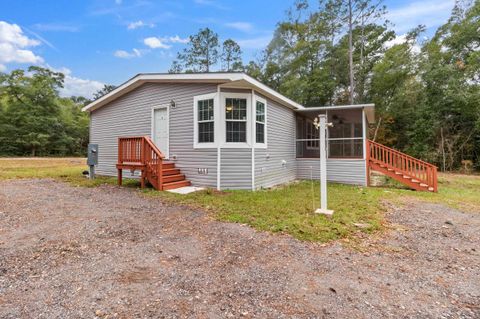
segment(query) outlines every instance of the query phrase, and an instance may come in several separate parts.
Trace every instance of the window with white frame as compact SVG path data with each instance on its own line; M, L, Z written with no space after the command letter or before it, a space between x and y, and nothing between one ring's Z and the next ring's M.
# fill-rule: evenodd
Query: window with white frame
M255 128L256 132L255 135L256 143L259 144L264 144L265 142L265 103L261 101L257 100L256 101L256 107Z
M198 124L198 143L214 143L214 99L206 99L204 100L198 100L197 110L198 114L197 116Z
M247 98L234 98L226 97L225 100L226 139L226 142L231 143L247 142Z

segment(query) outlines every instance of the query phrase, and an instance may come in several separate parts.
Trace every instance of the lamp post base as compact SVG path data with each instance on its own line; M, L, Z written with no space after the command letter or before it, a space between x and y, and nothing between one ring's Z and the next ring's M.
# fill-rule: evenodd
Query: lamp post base
M314 213L319 214L321 214L329 216L333 215L334 211L332 210L317 208L319 209L316 209Z

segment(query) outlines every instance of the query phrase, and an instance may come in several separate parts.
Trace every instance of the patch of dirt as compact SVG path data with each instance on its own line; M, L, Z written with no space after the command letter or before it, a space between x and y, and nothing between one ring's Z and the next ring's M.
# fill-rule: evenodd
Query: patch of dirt
M382 237L372 237L363 241L364 249L356 251L337 243L325 245L301 242L290 237L259 232L242 225L214 221L202 212L160 203L159 199L145 199L134 190L110 186L95 188L77 188L50 180L14 180L0 183L0 318L179 318L215 318L234 317L257 318L480 318L480 214L468 214L439 205L414 202L400 208L392 207L387 216L391 229Z

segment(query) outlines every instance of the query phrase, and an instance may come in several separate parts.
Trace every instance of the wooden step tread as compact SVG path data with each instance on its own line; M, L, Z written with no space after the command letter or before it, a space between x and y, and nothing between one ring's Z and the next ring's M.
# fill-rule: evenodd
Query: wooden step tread
M189 186L191 185L191 182L188 180L181 180L183 181L179 181L166 183L163 184L163 190L167 190L174 189L182 187Z
M168 175L163 177L163 182L166 183L174 182L179 181L185 180L185 175L183 174L177 174L173 175Z
M162 171L164 176L171 175L175 175L180 174L180 169L174 168L164 168Z

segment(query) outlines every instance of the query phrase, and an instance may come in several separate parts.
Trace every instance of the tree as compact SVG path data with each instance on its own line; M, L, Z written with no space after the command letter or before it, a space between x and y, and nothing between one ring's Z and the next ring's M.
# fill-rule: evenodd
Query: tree
M77 155L84 154L86 145L88 141L88 115L80 111L85 101L80 102L79 98L72 99L59 97L58 91L63 85L64 75L41 67L29 67L27 73L23 70L14 70L10 73L0 75L0 155L29 155L33 156L44 155Z
M172 65L168 71L170 73L181 73L183 69L183 68L179 61L174 60L172 64Z
M237 71L242 69L242 58L241 60L242 53L241 49L237 42L231 39L228 39L223 42L222 54L221 57L223 70L228 72L233 71Z
M93 98L95 100L96 100L107 94L112 91L116 88L116 86L107 84L105 84L103 88L94 93Z
M217 63L219 56L218 49L219 51L218 35L209 28L200 29L198 33L189 37L188 47L184 49L182 53L177 53L177 61L174 61L171 70L172 74L184 69L188 72L210 72L212 66Z

